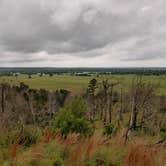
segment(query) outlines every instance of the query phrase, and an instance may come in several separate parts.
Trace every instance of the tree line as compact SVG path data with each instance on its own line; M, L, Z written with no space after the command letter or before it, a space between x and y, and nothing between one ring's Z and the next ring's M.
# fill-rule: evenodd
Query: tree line
M11 127L19 123L25 125L33 125L43 127L52 124L55 126L56 130L59 129L66 135L70 132L75 132L87 134L92 132L93 123L98 120L102 122L107 132L109 133L115 132L122 128L126 128L124 135L126 142L130 137L130 135L136 131L142 131L154 135L162 130L166 128L166 96L160 96L155 93L158 86L148 82L144 82L141 77L138 77L133 80L129 91L125 91L123 83L107 79L103 77L102 82L95 79L90 80L86 91L81 94L77 97L70 93L69 91L62 89L54 91L50 91L43 89L38 90L29 88L30 87L22 82L17 86L12 86L6 83L0 84L0 124L2 128ZM117 90L117 86L120 88Z

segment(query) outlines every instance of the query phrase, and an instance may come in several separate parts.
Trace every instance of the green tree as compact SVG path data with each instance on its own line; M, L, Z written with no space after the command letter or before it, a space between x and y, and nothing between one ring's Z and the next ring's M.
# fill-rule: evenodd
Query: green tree
M91 81L90 79L90 82L89 82L87 91L88 99L90 105L89 114L89 120L93 121L92 120L94 119L96 111L95 96L96 91L97 87L97 81L94 77Z
M74 98L72 102L66 105L62 108L60 110L56 116L55 117L52 123L53 128L57 131L58 130L60 130L61 131L63 136L66 137L68 133L73 132L82 134L86 136L90 135L92 133L92 129L89 122L86 118L87 107L83 100L79 97Z
M97 87L97 80L93 78L94 79L90 80L88 87L87 93L90 95L94 95L95 91Z

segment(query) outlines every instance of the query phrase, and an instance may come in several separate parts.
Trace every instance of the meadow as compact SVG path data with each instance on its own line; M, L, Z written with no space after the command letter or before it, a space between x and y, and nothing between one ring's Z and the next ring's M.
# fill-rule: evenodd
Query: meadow
M110 75L112 74L106 75L95 75L95 74L88 76L77 76L68 74L64 74L58 75L54 74L53 76L45 75L41 76L38 74L31 75L30 79L29 76L25 74L21 74L16 77L17 76L1 76L0 79L0 83L5 82L5 83L9 83L11 85L19 85L20 82L24 82L25 84L29 85L30 88L37 89L56 90L61 89L65 89L70 91L75 94L80 93L86 90L87 87L89 82L92 78L97 78L98 81L99 79L99 83L103 78L103 77L108 79L110 82L115 81L119 83L115 88L119 91L121 87L127 91L128 91L134 78L138 77L138 76L130 74L126 75ZM158 76L150 75L148 76L141 76L144 81L146 82L150 82L156 85L157 85L157 89L156 93L161 95L165 95L166 93L166 76L164 75Z

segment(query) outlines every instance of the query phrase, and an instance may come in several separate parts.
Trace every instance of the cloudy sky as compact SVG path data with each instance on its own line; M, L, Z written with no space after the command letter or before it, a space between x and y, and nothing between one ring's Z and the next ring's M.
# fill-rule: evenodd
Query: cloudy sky
M138 66L136 67L166 66L166 0L0 0L0 67L11 66L24 67L41 66L56 67L119 67Z

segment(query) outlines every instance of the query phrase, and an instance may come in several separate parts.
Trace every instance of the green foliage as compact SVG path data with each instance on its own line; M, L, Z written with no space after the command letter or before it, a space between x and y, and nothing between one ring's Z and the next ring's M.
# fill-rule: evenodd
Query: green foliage
M39 131L36 127L35 129L30 127L24 127L20 136L19 143L21 145L27 147L32 146L30 145L35 144L41 135L40 129Z
M28 78L31 79L32 78L31 74L28 74Z
M164 107L163 106L160 110L161 113L166 113L166 108Z
M87 111L87 107L86 105L81 98L76 97L73 101L62 108L55 117L52 123L53 128L56 130L60 130L64 136L65 137L66 137L68 133L72 132L79 133L84 135L88 135L92 133L92 127L91 129L90 124L88 121L85 116Z
M93 152L88 159L87 159L83 161L87 164L84 165L93 166L99 166L97 165L104 166L122 166L124 154L125 154L125 148L123 147L120 148L111 146L109 145L105 145L107 146L103 146L99 149L95 149L97 150Z
M29 93L29 98L33 98L34 102L36 102L37 105L43 105L47 102L48 98L48 94L47 90L43 89L38 90L32 89L30 89L28 93Z
M94 95L95 91L97 87L97 80L93 78L94 79L90 80L88 87L87 92L89 95Z
M22 128L18 127L16 128L11 131L12 130L7 131L4 135L0 135L3 137L0 137L0 148L7 148L10 143L18 143L20 145L27 147L31 146L31 145L36 143L37 141L41 136L41 131L37 128L28 127L24 127Z
M160 131L160 135L161 139L162 139L166 140L166 128L161 128Z
M32 79L28 79L26 74L19 74L17 78L17 79L13 76L6 76L8 75L2 76L0 77L0 81L2 84L3 80L13 85L18 85L18 82L23 82L28 85L29 85L30 88L35 89L44 89L51 90L66 89L72 92L73 92L77 93L82 92L83 89L87 88L87 86L90 80L94 78L94 75L88 76L87 77L81 76L75 76L67 74L62 74L56 75L53 77L48 76L50 75L45 75L42 77L41 77L37 74L32 74L33 78ZM156 76L150 75L152 76L143 76L143 80L146 81L153 82L151 83L158 84L160 81L160 86L156 93L159 94L165 95L166 93L166 81L165 76ZM125 92L126 91L128 91L131 85L134 75L114 75L110 74L110 75L105 76L112 81L123 82ZM120 88L120 84L116 86L115 89L116 90L119 92ZM98 83L100 83L102 81L102 77L99 77L98 79ZM12 82L10 81L13 80Z
M104 147L100 150L96 156L97 156L97 158L101 160L102 162L103 160L103 165L116 166L122 166L124 154L125 154L125 149L123 147L119 148L113 147L105 147L107 146Z
M35 99L38 104L41 105L39 104L43 105L47 102L48 98L48 94L47 90L43 89L40 89L36 95L35 94Z
M63 148L53 143L48 143L50 144L44 145L44 148L43 146L42 150L44 153L44 154L48 155L51 160L51 161L54 165L61 166L64 159L64 150L62 149Z
M29 86L24 83L25 82L20 82L20 86L19 87L21 91L24 91L29 89Z
M117 103L119 100L118 92L117 91L113 91L113 103Z
M104 134L111 135L113 131L114 127L112 124L106 124L104 127Z
M52 77L53 75L53 73L49 73L49 76Z
M9 144L9 133L2 134L1 132L0 137L0 149L3 148L7 148L7 147Z
M61 105L59 106L63 106L64 102L66 98L70 92L68 90L60 89L61 90L56 90L55 95L56 101Z
M29 154L29 157L24 160L19 160L13 165L20 166L61 166L63 165L64 157L64 150L61 146L56 144L52 142L52 143L45 144L41 144L40 148L41 152L40 152L44 157L34 157L33 154ZM6 161L4 165L9 166L11 165L7 162ZM1 161L0 159L0 163L1 165ZM2 163L4 162L3 160Z

